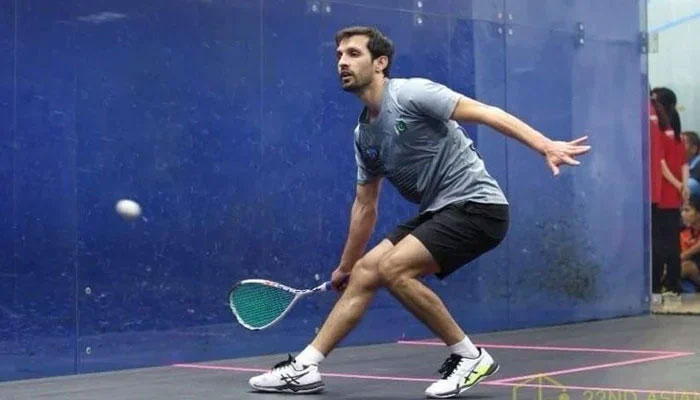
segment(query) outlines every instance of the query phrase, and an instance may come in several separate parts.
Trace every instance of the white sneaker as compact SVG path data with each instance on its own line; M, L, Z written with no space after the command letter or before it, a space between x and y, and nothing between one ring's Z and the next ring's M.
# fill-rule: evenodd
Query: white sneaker
M318 365L303 365L297 362L290 354L288 359L277 364L268 372L251 378L249 381L250 386L257 391L272 392L287 392L297 394L321 392L324 388L324 384L321 379L318 369Z
M493 359L483 348L479 348L480 353L477 358L472 359L453 354L445 361L439 371L444 376L426 389L425 393L428 398L451 398L474 386L485 377L492 375L498 370L499 365L495 363Z

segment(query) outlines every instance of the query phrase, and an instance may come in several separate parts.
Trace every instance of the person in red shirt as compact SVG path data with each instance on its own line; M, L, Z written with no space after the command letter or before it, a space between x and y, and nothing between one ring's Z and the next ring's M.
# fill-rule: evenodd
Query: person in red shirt
M685 148L681 139L680 131L676 132L669 126L662 122L660 128L666 128L660 138L661 158L659 164L662 176L660 188L660 194L654 215L652 217L652 290L653 294L660 294L662 289L662 278L665 265L666 269L666 288L674 293L680 293L680 274L681 270L680 261L680 244L678 240L680 229L680 209L683 199L687 166ZM656 107L657 115L662 115L661 109Z

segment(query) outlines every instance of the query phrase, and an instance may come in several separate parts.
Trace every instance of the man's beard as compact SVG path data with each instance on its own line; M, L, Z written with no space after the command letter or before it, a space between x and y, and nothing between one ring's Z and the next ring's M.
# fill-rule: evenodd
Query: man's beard
M363 77L357 77L354 73L349 77L352 79L352 83L345 85L343 83L344 78L340 77L341 88L347 92L355 93L360 91L371 84L371 77L365 77L365 79L360 79Z

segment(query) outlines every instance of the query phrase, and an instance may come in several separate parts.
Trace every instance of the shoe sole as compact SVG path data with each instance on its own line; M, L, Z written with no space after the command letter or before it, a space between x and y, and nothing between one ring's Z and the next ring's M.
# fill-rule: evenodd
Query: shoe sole
M496 373L500 368L499 364L495 363L490 366L490 367L485 374L481 375L472 385L461 387L458 393L451 393L443 396L439 395L428 395L427 398L439 398L437 399L451 398L457 396L467 390L473 387L479 383L483 379Z
M318 382L310 384L297 386L286 385L275 387L262 387L253 385L249 385L254 389L263 392L285 393L296 394L303 394L316 393L320 392L324 390L325 386L323 382Z

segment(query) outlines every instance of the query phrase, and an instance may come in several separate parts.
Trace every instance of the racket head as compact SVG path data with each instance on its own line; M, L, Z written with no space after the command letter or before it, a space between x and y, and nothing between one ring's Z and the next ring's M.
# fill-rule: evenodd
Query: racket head
M231 310L241 325L250 330L259 330L264 329L274 324L282 318L299 298L300 291L275 282L259 279L246 279L235 284L229 293L228 299Z

